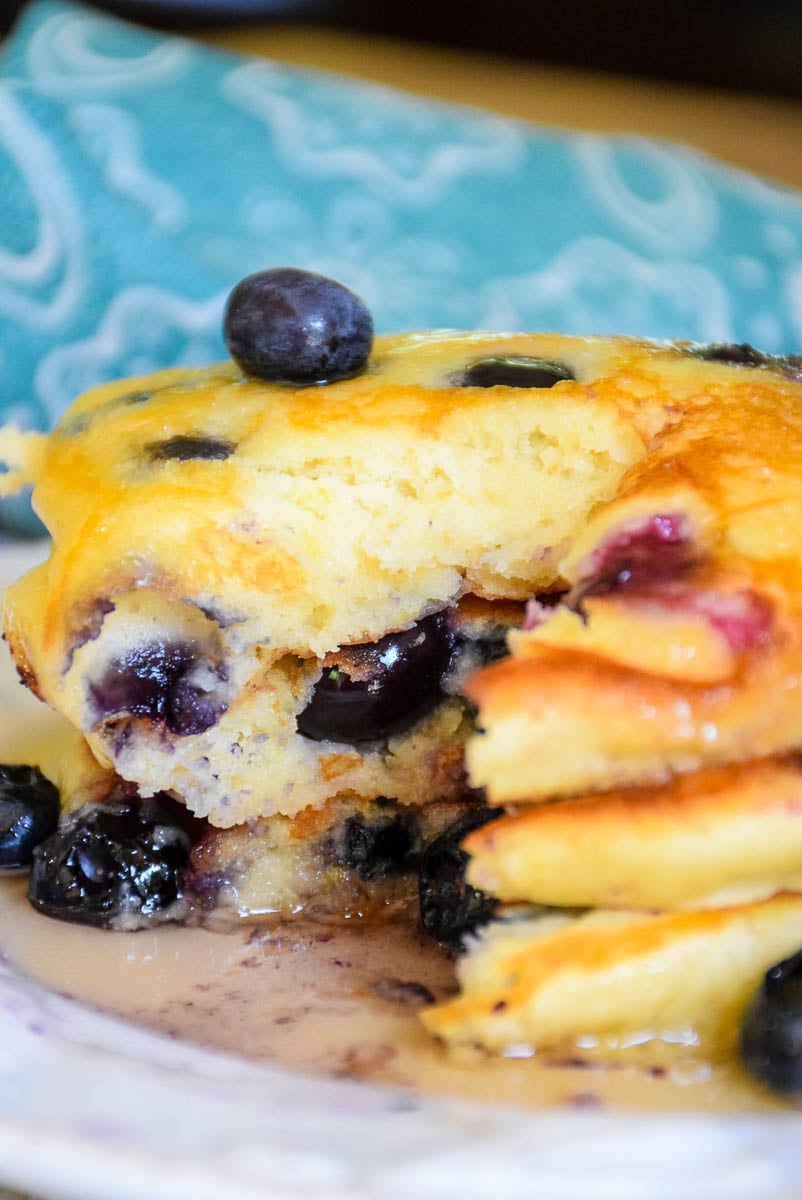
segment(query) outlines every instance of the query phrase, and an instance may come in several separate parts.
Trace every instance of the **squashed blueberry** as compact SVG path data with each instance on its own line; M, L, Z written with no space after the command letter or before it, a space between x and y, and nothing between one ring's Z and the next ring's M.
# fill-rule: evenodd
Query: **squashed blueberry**
M594 551L583 578L568 598L575 607L586 597L659 584L680 577L696 564L699 558L698 547L690 535L686 518L681 514L668 512L647 516L613 533Z
M116 717L130 716L163 722L170 731L180 736L200 733L211 727L224 709L212 693L206 692L193 681L192 674L200 659L196 647L186 643L157 642L135 648L110 664L101 680L90 685L90 694L98 719L105 720ZM223 679L223 669L216 667L217 678Z
M225 439L186 435L177 435L163 441L149 444L146 449L151 461L171 461L210 460L223 461L231 456L236 448L233 443Z
M337 840L336 855L344 865L355 869L360 878L369 882L397 875L413 867L420 847L418 831L410 815L400 811L373 816L369 819L359 814L349 817L345 822L340 836Z
M0 869L15 870L31 866L35 847L53 833L57 826L60 806L58 790L38 769L32 766L1 764L0 769Z
M496 386L548 389L560 382L575 380L575 376L565 364L527 356L511 356L482 359L470 364L454 381L457 386L488 388Z
M156 798L149 800L120 801L87 806L63 818L59 829L35 850L28 895L33 906L45 914L68 921L105 927L124 922L132 927L170 918L167 910L181 898L184 871L190 847L190 836L177 824L167 804Z
M420 920L424 931L443 946L454 951L461 950L464 937L492 918L498 906L498 902L466 882L465 875L469 856L461 847L461 842L472 831L501 816L501 811L480 807L462 817L431 842L422 854L419 867Z
M322 276L294 268L277 268L256 273L245 278L233 290L226 305L223 330L226 345L232 357L247 374L266 380L306 385L336 382L357 375L366 364L373 342L373 321L362 300L342 284Z
M758 367L772 364L772 358L747 343L713 343L698 347L694 351L694 356L705 361L716 362L728 365L751 367Z

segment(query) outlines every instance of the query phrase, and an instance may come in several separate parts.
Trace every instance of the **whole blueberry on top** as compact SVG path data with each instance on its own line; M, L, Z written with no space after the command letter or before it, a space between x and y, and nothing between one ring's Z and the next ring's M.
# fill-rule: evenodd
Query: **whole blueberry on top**
M363 369L371 350L374 329L371 316L361 299L344 286L328 278L296 268L278 268L252 274L237 284L230 295L225 309L223 329L226 345L232 357L247 374L266 380L300 384L330 383L354 376Z

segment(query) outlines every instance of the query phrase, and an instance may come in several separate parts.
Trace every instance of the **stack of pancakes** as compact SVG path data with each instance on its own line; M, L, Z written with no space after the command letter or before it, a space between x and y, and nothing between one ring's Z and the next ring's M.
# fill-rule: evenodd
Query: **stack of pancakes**
M697 362L699 393L690 404L678 397L674 413L623 477L613 498L597 507L559 565L569 590L556 609L530 603L524 628L511 636L511 656L475 676L467 686L482 728L467 748L470 776L505 813L467 838L469 883L501 901L497 917L473 940L460 967L462 994L424 1014L428 1028L451 1043L476 1043L495 1051L571 1044L621 1046L651 1039L720 1045L732 1042L743 1008L769 966L802 947L802 671L802 386L791 370L739 346L717 354L730 363Z
M51 556L5 594L5 633L25 683L78 729L106 777L110 796L168 794L206 824L192 859L192 885L208 903L242 914L307 912L351 916L389 909L416 896L415 863L422 846L478 799L463 774L463 746L474 724L459 687L468 673L503 649L506 629L522 624L525 600L560 587L558 561L598 501L609 498L668 412L662 395L644 412L632 367L671 357L681 373L687 354L654 346L558 336L430 332L377 338L365 369L355 377L320 386L273 383L245 375L233 362L102 385L77 400L48 438L6 438L7 484L34 481L34 506L53 537ZM316 697L339 672L370 690L378 658L393 719L340 732L309 724ZM65 763L59 780L66 807L101 796L104 781L78 780ZM397 638L411 637L411 670L399 679ZM425 640L436 642L433 668Z
M802 397L800 364L747 351L602 338L436 332L378 338L364 370L353 378L314 388L255 380L230 362L200 370L180 368L95 389L77 401L48 438L7 441L8 486L35 481L34 504L53 538L51 556L5 595L5 633L24 681L78 730L101 777L65 763L59 780L66 808L109 798L167 794L202 821L190 882L208 902L241 914L327 910L348 917L395 905L397 881L408 897L419 850L484 790L508 815L470 838L472 882L504 901L505 912L464 964L465 997L427 1017L439 1034L489 1045L684 1025L715 1003L738 1003L767 964L802 943L802 903L793 890L802 874L802 780L790 755L802 742ZM385 673L395 715L388 723L341 732L309 724L317 696L344 673L364 701ZM513 624L512 657L463 682ZM461 760L475 705L482 731L468 749L469 784ZM412 667L398 683L399 638L410 650ZM551 910L534 921L532 904Z

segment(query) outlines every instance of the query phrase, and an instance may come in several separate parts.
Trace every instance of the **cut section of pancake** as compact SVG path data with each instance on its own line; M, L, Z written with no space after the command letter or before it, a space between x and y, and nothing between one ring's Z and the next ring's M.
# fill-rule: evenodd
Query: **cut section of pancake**
M802 896L781 896L759 903L714 910L654 914L601 910L578 914L521 915L489 925L459 967L462 995L421 1013L426 1028L452 1045L479 1045L498 1052L524 1047L533 1049L594 1045L605 1051L652 1039L703 1046L707 1051L731 1049L743 1010L768 967L798 949L802 927Z
M213 910L216 920L233 917L303 917L321 922L340 922L365 918L389 920L405 915L415 921L418 897L417 868L423 848L453 822L477 807L477 801L433 802L415 808L379 797L371 802L343 795L318 808L308 808L293 818L275 816L224 830L210 828L193 848L185 888L198 918Z

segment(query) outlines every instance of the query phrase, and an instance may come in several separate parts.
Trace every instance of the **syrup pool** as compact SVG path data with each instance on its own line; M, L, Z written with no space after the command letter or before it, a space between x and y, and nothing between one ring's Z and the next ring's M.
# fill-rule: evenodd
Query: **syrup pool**
M531 1107L609 1108L616 1111L679 1110L756 1111L776 1106L732 1063L711 1064L681 1048L652 1044L603 1063L578 1050L517 1059L461 1054L456 1058L428 1036L416 1017L423 1004L451 995L455 985L452 962L411 927L242 926L226 932L165 926L157 930L118 933L59 922L36 913L26 902L24 880L5 880L0 887L0 951L17 969L81 1003L177 1038L310 1074L354 1078L415 1091Z

